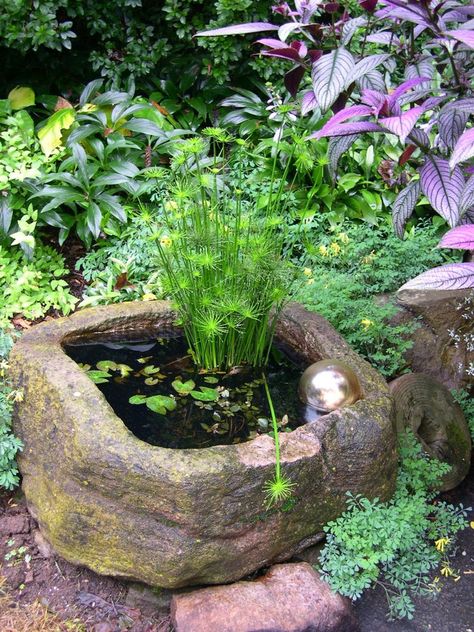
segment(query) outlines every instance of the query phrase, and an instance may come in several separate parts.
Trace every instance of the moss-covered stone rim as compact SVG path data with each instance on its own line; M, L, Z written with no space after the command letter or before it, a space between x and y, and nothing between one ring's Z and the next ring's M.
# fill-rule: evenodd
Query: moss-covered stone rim
M123 303L81 310L68 317L47 321L29 329L16 344L13 355L19 363L28 363L44 374L49 384L62 400L62 404L76 420L80 409L83 415L90 409L96 419L100 414L101 424L96 441L103 440L108 435L113 437L113 443L134 454L134 463L154 462L157 457L169 461L178 461L182 468L191 456L194 466L197 460L204 462L214 459L216 468L228 457L267 466L274 458L274 445L270 436L262 435L241 444L215 446L195 449L178 449L153 446L135 437L115 413L98 388L65 352L62 346L68 343L101 339L130 340L159 335L160 331L173 327L176 316L167 300ZM290 433L282 433L283 462L297 458L292 449L292 443L300 443L303 437L308 443L308 450L314 450L328 429L347 420L347 424L353 423L353 412L372 416L381 429L387 431L390 426L390 395L385 381L375 370L351 349L344 340L336 334L338 342L337 358L346 362L355 370L361 381L363 398L351 406L333 412L312 423L301 426ZM306 310L294 302L283 311L279 322L297 323L310 348L303 353L310 363L331 357L322 355L317 348L311 348L311 341L321 336L322 317ZM294 349L293 340L277 327L277 336ZM382 412L376 415L377 408Z

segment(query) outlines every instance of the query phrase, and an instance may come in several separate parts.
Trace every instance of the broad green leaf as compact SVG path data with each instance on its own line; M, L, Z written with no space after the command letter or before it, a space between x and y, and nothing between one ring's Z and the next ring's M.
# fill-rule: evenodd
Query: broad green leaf
M216 389L201 386L199 391L191 391L190 394L193 398L199 401L204 401L208 402L218 400L219 394Z
M15 87L8 95L8 99L13 110L20 110L27 107L35 104L35 93L31 88L27 87Z
M189 380L183 383L181 380L176 380L172 382L172 386L178 393L182 395L186 395L190 393L195 387L195 383L193 380Z
M205 382L211 384L217 384L219 380L218 379L218 378L211 376L206 376L204 379Z
M99 361L96 366L98 370L107 372L107 371L111 370L115 370L117 369L117 365L114 361L106 360L102 360L104 361Z
M107 372L98 370L92 370L87 372L88 377L95 383L98 384L105 383L109 382L110 376Z
M165 415L167 411L171 411L175 410L177 404L175 399L171 397L167 396L160 395L156 395L146 399L146 406L151 410L160 414Z
M138 405L146 403L147 397L144 395L138 394L129 398L129 403L134 405Z
M46 156L52 155L53 151L62 145L62 131L71 127L75 121L76 113L74 109L70 108L65 108L56 112L46 120L45 124L38 132L38 139L39 137L41 147Z

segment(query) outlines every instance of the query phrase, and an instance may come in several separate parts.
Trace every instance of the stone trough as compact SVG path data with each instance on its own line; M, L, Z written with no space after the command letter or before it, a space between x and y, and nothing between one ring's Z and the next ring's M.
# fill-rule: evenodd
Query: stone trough
M295 483L295 503L289 511L265 508L264 484L274 475L274 446L271 437L264 434L246 443L198 449L169 449L148 445L134 436L113 411L98 388L63 350L63 343L98 340L137 340L159 336L161 330L172 326L174 316L168 303L159 301L115 305L81 311L68 318L45 322L25 332L11 354L11 374L15 388L24 388L25 398L17 406L14 429L25 445L19 460L28 507L46 538L63 558L103 574L133 579L164 588L232 582L260 568L288 558L322 538L322 526L345 510L346 491L386 499L393 493L396 475L396 438L391 419L391 399L385 380L367 363L359 357L322 317L296 304L288 305L278 322L277 337L303 356L308 364L327 358L337 358L349 364L359 377L364 396L353 405L333 412L281 436L282 469Z

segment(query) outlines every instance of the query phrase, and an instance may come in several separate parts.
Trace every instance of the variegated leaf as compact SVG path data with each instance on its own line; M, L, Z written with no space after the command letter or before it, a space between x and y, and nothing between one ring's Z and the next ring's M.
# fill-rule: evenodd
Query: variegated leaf
M355 65L353 56L345 49L341 47L334 50L329 53L324 55L317 61L313 64L312 75L313 88L317 99L322 111L327 111L344 89Z
M452 171L447 160L434 156L428 156L420 171L420 178L422 190L435 210L453 227L458 223L459 217L459 204L461 196L465 183L463 175L459 167L455 167Z
M454 263L438 267L427 271L416 277L402 286L399 291L408 290L423 290L427 289L448 290L454 290L470 288L474 288L474 263Z
M357 134L331 138L329 142L328 150L329 170L330 174L333 179L335 178L340 157L349 149L358 138Z
M474 174L468 180L462 192L460 200L460 213L462 217L474 204Z
M464 131L469 116L468 112L458 110L454 108L443 108L438 119L438 130L441 139L450 150L453 150L457 141Z
M377 70L373 70L368 72L364 75L358 79L357 83L361 91L366 89L370 89L379 92L384 93L386 89L384 77L383 77L382 73Z
M354 67L348 79L347 85L357 80L368 72L375 70L377 66L378 66L384 62L390 57L386 54L375 54L367 57L358 62Z
M474 128L470 128L461 135L455 145L449 164L452 169L458 164L465 161L474 156Z
M474 250L474 224L467 224L469 225L458 226L450 230L444 235L439 244L438 247L443 248L447 248L467 250Z
M399 193L394 203L392 211L392 219L395 232L400 239L403 238L406 223L412 214L421 193L421 186L419 181L413 181L408 184L408 186Z

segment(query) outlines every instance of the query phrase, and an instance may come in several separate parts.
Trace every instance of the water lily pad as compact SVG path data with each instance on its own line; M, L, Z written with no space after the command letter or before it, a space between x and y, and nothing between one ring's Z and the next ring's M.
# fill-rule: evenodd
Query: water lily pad
M149 377L145 379L145 384L151 386L155 385L160 381L154 377Z
M138 394L129 398L129 403L135 405L143 404L145 403L147 398L146 395Z
M176 380L172 382L172 387L181 395L186 395L190 393L195 387L195 382L192 380L187 380L185 383L180 380Z
M98 384L107 383L111 377L110 374L104 371L96 370L90 370L86 372L88 376L94 383Z
M126 377L134 370L129 366L125 364L121 363L116 365L116 371L117 369L120 373L122 377Z
M147 398L146 402L146 406L152 411L160 414L165 415L167 411L171 411L175 410L177 404L175 399L171 397L161 395L157 395Z
M96 366L99 371L100 371L106 372L110 370L115 370L117 369L117 365L114 361L106 360L102 360L104 361L99 361Z
M203 378L206 383L213 384L217 384L219 380L218 379L218 378L212 376L208 376Z
M152 356L146 356L148 357L143 357L138 359L137 362L141 364L145 364L150 360Z
M219 394L216 389L211 388L207 387L201 386L199 391L191 390L190 395L195 399L201 401L208 402L213 401L217 401Z
M148 376L152 375L156 373L159 373L160 369L160 368L153 365L147 365L141 372L142 374Z

